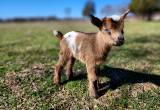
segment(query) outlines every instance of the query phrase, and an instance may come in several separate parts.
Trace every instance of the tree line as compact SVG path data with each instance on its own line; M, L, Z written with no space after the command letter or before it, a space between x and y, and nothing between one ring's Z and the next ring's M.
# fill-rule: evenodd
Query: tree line
M54 16L49 16L51 17L37 17L23 18L19 17L15 18L4 19L0 19L0 22L28 22L41 21L47 21L60 20L58 18Z
M128 8L130 9L132 13L138 16L141 16L143 18L148 18L145 20L150 20L148 21L152 20L153 13L154 14L158 12L160 12L160 0L131 0L130 4L127 6L122 6L116 7L116 10L123 11L127 9ZM89 0L86 4L83 10L82 15L85 16L89 16L91 14L95 14L95 6L92 0ZM110 5L106 5L106 6L102 8L101 12L103 13L101 14L110 14L110 12L114 12L114 8Z
M106 6L102 7L101 14L105 15L106 16L108 14L114 13L115 10L117 10L121 13L125 11L125 10L129 8L133 14L137 15L135 16L140 16L142 18L150 21L155 13L159 12L160 14L160 0L131 0L130 4L128 5L124 5L116 7L111 6L106 4ZM50 16L48 17L39 17L23 18L18 18L4 19L0 19L0 22L23 22L30 21L28 22L37 21L44 21L61 20L55 16ZM89 17L89 15L97 13L96 12L96 7L93 1L94 0L88 0L84 6L83 10L82 11L82 16L85 17ZM64 9L64 13L65 13L67 17L63 20L74 20L70 18L71 8L68 7Z

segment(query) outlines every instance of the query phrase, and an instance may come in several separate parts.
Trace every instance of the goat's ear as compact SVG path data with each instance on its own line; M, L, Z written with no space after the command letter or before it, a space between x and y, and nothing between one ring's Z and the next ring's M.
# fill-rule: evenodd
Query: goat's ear
M90 15L91 23L96 26L100 28L102 25L102 21L98 18L92 15Z
M125 13L121 15L121 20L124 20L129 12L130 12L129 8Z

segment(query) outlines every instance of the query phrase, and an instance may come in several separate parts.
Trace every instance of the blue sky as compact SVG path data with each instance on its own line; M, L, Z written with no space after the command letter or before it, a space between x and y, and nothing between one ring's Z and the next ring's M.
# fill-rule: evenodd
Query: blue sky
M54 15L61 18L65 17L67 15L64 13L64 9L69 7L72 10L70 16L73 17L82 17L82 10L87 0L0 0L0 18L6 19L4 18L22 17L40 16L54 16ZM96 14L97 16L101 16L101 12L100 12L103 7L107 4L113 5L117 6L127 4L131 1L129 0L93 0L96 6Z

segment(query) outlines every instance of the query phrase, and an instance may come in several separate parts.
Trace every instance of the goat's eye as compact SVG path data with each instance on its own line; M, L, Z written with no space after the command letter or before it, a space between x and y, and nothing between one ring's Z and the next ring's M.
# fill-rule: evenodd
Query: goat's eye
M105 29L105 33L106 32L110 35L111 35L111 31L109 29Z

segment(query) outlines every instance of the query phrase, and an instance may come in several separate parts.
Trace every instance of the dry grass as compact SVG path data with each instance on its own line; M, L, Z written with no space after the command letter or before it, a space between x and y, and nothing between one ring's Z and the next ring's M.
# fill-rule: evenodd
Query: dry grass
M105 64L100 68L100 83L101 81L100 89L101 97L97 99L93 99L88 96L87 85L87 81L85 67L84 65L77 61L74 67L74 74L75 72L74 80L70 81L66 81L66 77L63 73L62 78L62 86L56 86L52 84L53 66L57 61L59 48L58 41L52 37L51 33L52 29L61 30L63 33L71 30L75 30L89 32L97 30L92 25L87 22L48 22L26 23L22 23L18 24L14 23L10 23L0 24L0 74L0 109L56 109L78 110L83 109L88 110L92 109L99 110L119 109L118 110L149 109L156 110L160 109L160 69L160 61L159 57L160 53L160 22L147 22L141 21L139 22L130 22L126 23L125 33L126 43L121 47L114 47L109 56Z

